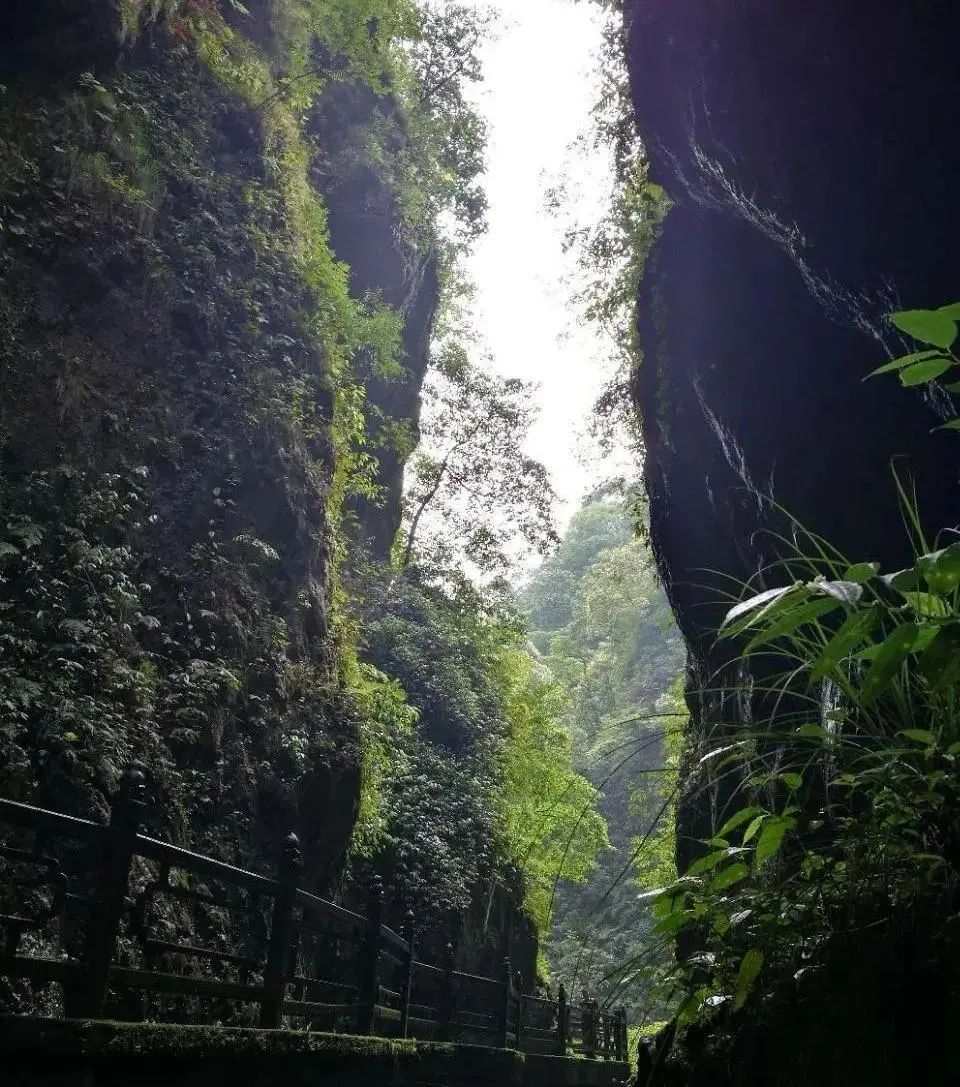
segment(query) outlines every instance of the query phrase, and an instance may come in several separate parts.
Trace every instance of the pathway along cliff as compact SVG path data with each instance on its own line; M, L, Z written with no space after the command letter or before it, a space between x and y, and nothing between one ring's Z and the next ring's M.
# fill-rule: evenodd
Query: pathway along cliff
M603 400L607 418L627 409L643 437L635 481L594 496L641 520L688 653L685 716L668 695L667 634L650 650L655 590L631 578L633 550L579 539L597 572L580 578L574 530L522 600L517 565L558 543L548 471L527 452L533 391L484 367L464 306L463 255L484 228L483 121L471 103L487 21L473 4L382 0L11 0L0 14L0 788L6 814L0 872L0 1046L24 1086L71 1059L64 1083L194 1074L323 1082L604 1084L624 1075L622 1002L633 1026L661 1014L667 1025L636 1053L638 1086L955 1083L960 782L960 546L957 542L957 168L960 12L949 1L605 0L610 64L599 124L620 171L609 217L584 233L589 315L619 330L630 373ZM592 871L610 884L592 899L601 922L639 936L580 1000L579 1042L568 1034L553 961L577 975L584 958L561 939L539 942ZM440 1038L450 999L417 998L412 973L496 993L457 1014L493 1017L484 1047L333 1037L332 1029L404 1034L418 1017ZM624 728L620 785L597 773L595 739ZM524 1054L524 1030L553 1047L551 1055ZM611 871L609 841L627 857Z

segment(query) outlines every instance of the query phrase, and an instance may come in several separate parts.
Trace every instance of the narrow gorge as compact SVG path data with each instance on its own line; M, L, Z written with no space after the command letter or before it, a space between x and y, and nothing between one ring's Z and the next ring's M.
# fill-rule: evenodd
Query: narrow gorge
M959 14L947 0L807 0L287 0L8 0L0 19L0 1049L17 1085L215 1080L549 1087L797 1087L808 1082L885 1087L955 1082L948 1024L957 1005L960 856L960 606L954 354L960 313L952 190ZM538 117L514 98L523 67ZM580 126L560 176L547 176Z

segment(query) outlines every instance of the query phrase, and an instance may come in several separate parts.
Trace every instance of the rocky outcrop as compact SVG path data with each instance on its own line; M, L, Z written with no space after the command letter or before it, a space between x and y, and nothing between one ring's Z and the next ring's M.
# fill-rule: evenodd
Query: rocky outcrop
M862 382L868 371L907 348L883 317L890 310L951 304L960 295L955 250L960 214L952 183L960 157L951 133L960 80L954 53L960 12L946 0L923 3L813 0L800 6L768 0L629 0L627 11L632 92L653 175L675 201L648 264L638 310L644 358L635 375L634 394L647 442L646 478L657 559L691 654L694 726L741 720L742 703L696 692L724 682L727 652L713 645L725 606L716 575L747 579L779 555L774 533L785 526L772 501L855 560L880 560L888 570L905 565L910 551L891 475L891 457L914 476L922 518L932 529L955 524L960 511L955 434L930 432L953 412L946 393L914 394L888 378ZM931 1034L911 1016L919 985L942 995L950 985L922 955L899 951L917 935L893 933L835 955L827 951L823 987L803 988L749 1022L716 1023L700 1043L687 1039L693 1066L675 1070L676 1083L790 1084L810 1081L858 1083L948 1082L938 1076L949 1063L940 1043L921 1053ZM678 817L681 867L698 839L710 838L713 812L704 797L682 803Z
M403 317L402 373L386 375L369 368L362 371L368 405L368 434L378 462L377 482L382 491L375 503L361 497L354 500L358 540L376 560L387 560L401 521L403 476L407 455L419 439L420 395L429 360L430 343L439 297L438 260L433 243L421 230L419 239L404 218L396 190L370 160L368 146L371 125L386 126L392 151L402 157L411 142L402 115L390 98L378 98L365 86L339 83L331 86L315 107L310 127L321 150L314 164L313 176L329 208L331 239L335 253L349 266L353 294L386 303ZM405 428L406 437L398 443L390 438L398 426Z
M950 46L960 25L956 7L943 0L922 4L814 1L801 7L760 2L633 0L627 7L632 91L654 178L676 202L649 261L639 306L644 359L636 372L634 392L646 439L652 535L675 611L700 675L711 675L723 662L711 644L724 608L721 595L702 589L709 570L746 580L775 555L773 500L851 557L901 566L909 553L889 466L894 456L916 476L921 511L931 526L951 525L959 513L955 435L929 432L943 419L943 403L901 390L895 380L861 380L902 344L882 316L893 309L944 305L958 293L953 241L960 232L960 208L950 186L958 154L948 133L960 79ZM733 707L706 706L701 715L736 713Z
M438 283L432 258L401 238L399 213L391 186L362 164L351 174L334 144L348 133L356 147L369 135L373 95L341 126L332 91L301 127L265 89L282 62L266 3L251 3L247 15L215 3L51 3L5 8L0 56L0 225L0 631L5 646L0 677L0 792L101 819L123 764L137 758L150 769L156 831L244 864L271 867L277 841L296 826L315 885L328 889L351 837L360 789L358 713L341 674L333 611L333 556L340 527L337 491L338 443L355 441L335 419L338 381L365 381L363 351L355 373L336 370L356 342L363 297L372 291L404 317L409 369L401 382L370 387L372 405L414 425ZM388 450L382 466L387 508L368 511L378 553L386 554L398 525L402 455Z

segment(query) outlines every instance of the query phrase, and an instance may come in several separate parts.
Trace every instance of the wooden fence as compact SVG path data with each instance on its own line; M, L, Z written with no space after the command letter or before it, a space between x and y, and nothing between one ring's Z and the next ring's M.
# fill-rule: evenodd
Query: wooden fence
M383 890L378 880L371 885L365 916L308 893L297 884L302 866L298 839L292 832L284 841L275 877L265 877L141 834L138 829L145 810L145 777L140 769L126 772L105 825L0 798L0 824L15 828L12 845L0 838L0 911L0 976L62 986L64 1014L71 1017L101 1018L110 993L166 994L193 1001L188 1018L197 1020L203 1000L256 1005L261 1028L278 1029L287 1020L322 1030L471 1042L536 1052L627 1059L626 1011L601 1009L594 1001L571 1005L562 986L555 1001L520 992L507 959L499 979L454 970L454 950L449 944L441 964L418 962L416 924L408 913L402 936L383 923ZM83 868L94 877L92 891L78 894L57 855L56 843L85 851ZM197 908L210 941L183 942L170 914ZM225 949L212 921L229 917L244 953ZM126 964L116 962L119 938L126 937ZM140 878L130 880L135 864Z

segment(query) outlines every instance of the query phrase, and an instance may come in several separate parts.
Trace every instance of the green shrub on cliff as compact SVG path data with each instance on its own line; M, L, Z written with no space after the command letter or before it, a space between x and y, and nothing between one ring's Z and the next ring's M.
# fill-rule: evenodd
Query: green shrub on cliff
M826 541L794 525L798 545L783 537L784 558L765 574L780 583L760 592L745 586L744 598L729 610L720 636L737 644L744 673L751 677L740 690L720 692L749 700L755 708L751 727L715 731L706 737L688 786L694 795L724 777L737 783L702 853L656 902L657 931L666 938L684 934L698 949L683 959L673 981L682 995L680 1019L745 1005L755 990L783 985L788 977L815 984L831 950L863 932L908 930L925 917L932 955L948 958L958 950L947 921L960 883L960 571L960 547L951 528L929 538L908 487L894 474L914 561L902 570L884 572L875 561L850 561ZM894 325L932 347L889 362L874 373L898 373L905 388L934 381L958 363L951 351L960 309L894 313Z
M605 824L595 807L595 789L572 769L568 733L562 720L563 694L525 653L523 626L506 601L463 580L433 584L413 569L397 577L367 572L363 627L364 657L401 686L416 716L410 728L394 736L392 758L384 765L382 833L366 852L399 896L427 924L450 924L453 915L480 911L479 927L486 928L493 901L523 908L542 931L548 925L555 879L583 880L606 841Z

